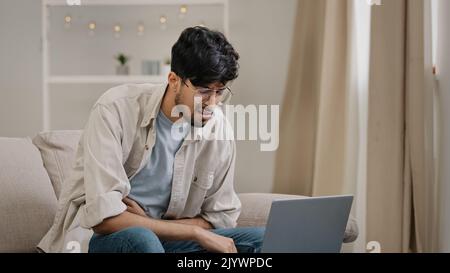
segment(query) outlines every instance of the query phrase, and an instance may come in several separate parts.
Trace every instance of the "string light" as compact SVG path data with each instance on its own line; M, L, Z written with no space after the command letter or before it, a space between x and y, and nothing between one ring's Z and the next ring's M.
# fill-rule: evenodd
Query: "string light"
M164 14L162 17L161 15L159 22L160 20L160 26L162 30L165 30L167 27L167 18Z
M181 7L180 5L179 13L179 17L180 19L184 19L187 13L188 9L186 5L182 5Z
M139 22L137 28L137 32L138 36L142 36L144 35L145 27L143 23L141 22Z
M122 29L120 25L118 24L116 24L116 26L115 24L113 28L114 32L114 36L116 39L120 38L120 33Z
M187 6L186 5L182 5L180 8L180 13L182 14L186 14L188 10Z
M92 21L88 24L88 28L92 31L94 31L96 28L96 23L93 21Z
M161 29L163 30L167 29L168 19L166 15L161 15L159 19ZM145 31L145 26L143 22L139 21L137 25L137 35L139 36L143 36ZM97 28L97 25L95 21L90 21L88 24L89 33L90 35L94 35ZM120 24L116 24L113 26L114 36L119 39L122 28ZM65 27L69 28L71 26L73 19L71 15L67 15L64 17L64 21ZM179 14L180 16L184 16L187 14L188 10L188 6L186 5L181 5L179 9ZM205 21L201 21L198 25L199 26L206 27Z
M66 15L64 18L64 26L67 30L68 29L71 27L72 17L70 15Z
M92 22L89 22L88 26L89 30L89 34L90 36L94 36L95 35L96 23L94 21L90 21Z
M72 20L72 17L70 15L66 15L64 18L65 23L70 24Z

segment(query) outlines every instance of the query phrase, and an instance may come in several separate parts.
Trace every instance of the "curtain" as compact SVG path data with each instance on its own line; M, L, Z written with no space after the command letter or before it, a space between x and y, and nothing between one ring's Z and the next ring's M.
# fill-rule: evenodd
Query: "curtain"
M307 0L298 2L298 10L292 47L290 68L287 82L286 93L282 106L282 116L280 126L280 143L277 155L276 176L274 191L308 195L316 195L331 194L345 191L345 159L347 123L347 107L349 96L348 80L349 58L347 12L347 1Z
M379 242L382 252L434 251L436 246L437 223L436 186L433 169L433 93L432 85L430 0L390 0L370 7L369 30L367 37L357 34L354 25L359 23L353 15L359 11L355 0L338 1L330 0L299 0L286 94L282 107L280 139L275 176L274 191L316 196L349 193L356 194L356 206L363 209L363 217L357 217L361 231L362 246L371 241ZM357 46L362 38L366 40L370 49L362 53ZM367 105L361 104L357 97L367 93ZM366 85L354 84L362 76L367 76ZM365 67L359 66L366 58ZM362 75L360 71L367 71L367 75ZM360 247L358 251L366 250Z
M437 145L435 145L439 160L437 174L439 181L439 207L442 208L439 213L439 251L446 252L450 252L450 216L449 212L450 204L450 168L447 166L450 161L450 131L450 121L448 118L450 115L450 61L448 48L450 48L450 33L447 27L450 23L450 1L446 0L434 0L437 15L437 44L436 49L437 83L436 101L438 106L436 110L437 122L439 130L436 134L438 136L436 140Z

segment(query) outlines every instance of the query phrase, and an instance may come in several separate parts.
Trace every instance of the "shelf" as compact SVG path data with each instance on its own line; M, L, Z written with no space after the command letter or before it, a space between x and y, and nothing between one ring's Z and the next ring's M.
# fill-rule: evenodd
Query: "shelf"
M191 5L196 5L219 4L225 4L226 0L188 0L190 1L184 0L80 0L81 6L110 5L129 5L127 6L133 5L180 5L184 4ZM45 4L52 6L68 6L67 0L46 0ZM78 1L70 1L75 3Z
M79 1L57 0L41 0L41 14L42 22L41 26L42 48L42 71L43 75L42 94L42 125L43 131L51 130L51 112L51 91L54 86L58 90L65 90L59 85L84 84L102 84L117 85L129 83L152 83L159 84L167 82L167 75L163 76L137 75L124 76L108 75L98 75L94 76L86 75L51 75L50 63L50 58L49 35L51 38L50 17L51 7L68 7L73 3L78 3L83 7L91 6L96 8L106 6L115 6L120 9L123 6L135 6L133 7L161 5L163 6L174 5L186 5L190 6L197 5L218 5L223 7L223 32L229 38L229 0L83 0Z
M143 75L143 76L138 75L122 76L113 75L95 76L91 76L87 75L85 76L82 75L78 76L50 76L47 83L54 84L111 84L138 83L162 83L166 81L166 76L147 76Z

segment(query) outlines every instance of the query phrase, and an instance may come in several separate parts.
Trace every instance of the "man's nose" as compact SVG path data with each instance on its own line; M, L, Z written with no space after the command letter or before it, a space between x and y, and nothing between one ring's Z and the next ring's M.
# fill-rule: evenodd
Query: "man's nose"
M216 96L216 92L212 93L209 97L204 103L205 105L210 106L215 106L216 104L216 100L217 100Z

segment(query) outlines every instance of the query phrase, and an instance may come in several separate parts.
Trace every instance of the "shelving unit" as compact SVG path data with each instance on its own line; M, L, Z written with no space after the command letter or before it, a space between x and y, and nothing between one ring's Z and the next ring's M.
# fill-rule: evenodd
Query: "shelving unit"
M49 46L49 26L50 22L48 8L54 6L68 6L67 0L41 0L42 6L42 16L43 20L42 27L43 76L43 94L42 98L43 116L42 118L43 122L42 127L44 131L51 130L50 117L51 119L50 98L50 86L55 85L88 84L112 84L135 83L161 83L165 81L165 76L135 75L126 76L116 75L50 75ZM81 6L136 6L159 5L179 5L177 6L185 5L189 6L198 5L219 5L223 6L223 28L225 35L229 36L229 5L228 0L81 0Z
M100 76L82 75L77 76L53 76L49 77L48 82L50 84L107 84L136 83L162 83L166 80L164 76L137 76L129 75L131 76L109 75Z

